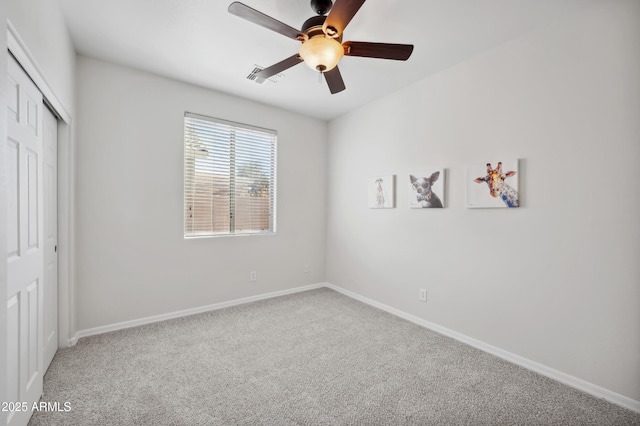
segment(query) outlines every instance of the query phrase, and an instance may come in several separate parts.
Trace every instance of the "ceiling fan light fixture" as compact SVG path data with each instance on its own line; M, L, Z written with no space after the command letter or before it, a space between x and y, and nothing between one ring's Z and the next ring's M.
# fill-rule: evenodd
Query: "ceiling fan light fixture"
M302 43L299 51L299 55L310 68L315 71L326 72L336 67L338 63L344 55L344 47L336 39L327 37L323 34L319 34Z

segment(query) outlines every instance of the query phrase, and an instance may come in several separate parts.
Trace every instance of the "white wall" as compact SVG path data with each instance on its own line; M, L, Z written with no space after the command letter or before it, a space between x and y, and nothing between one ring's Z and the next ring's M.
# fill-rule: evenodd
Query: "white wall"
M75 53L58 0L6 0L9 20L16 29L28 47L30 52L36 60L45 79L62 104L67 108L69 113L73 115L73 108L75 100Z
M640 194L637 173L640 156L640 1L617 0L596 4L568 18L463 63L329 123L327 239L327 281L481 341L640 401L640 220ZM522 209L469 209L465 208L466 165L519 157ZM408 172L438 165L447 169L448 207L441 210L408 210ZM397 174L397 208L392 210L367 209L367 178L386 174ZM419 287L428 288L429 302L418 302Z
M81 56L78 64L77 239L78 322L80 330L316 283L324 281L326 123L238 98ZM186 111L272 129L278 131L277 234L269 236L224 237L184 240L183 235L183 116ZM257 271L258 282L249 283L249 272ZM310 273L303 273L303 264L310 264Z

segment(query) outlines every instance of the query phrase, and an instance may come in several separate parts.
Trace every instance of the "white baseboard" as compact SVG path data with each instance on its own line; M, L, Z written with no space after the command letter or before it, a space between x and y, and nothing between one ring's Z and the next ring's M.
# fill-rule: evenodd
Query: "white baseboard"
M82 330L78 331L69 341L69 346L74 346L80 338L114 331L127 328L153 323L170 319L192 315L220 309L271 298L290 294L319 288L327 286L327 283L319 283L310 285L263 294L199 307L133 320Z
M79 338L79 333L81 332L76 332L74 336L68 339L68 346L66 347L71 347L76 345Z
M352 298L439 333L452 338L520 366L592 395L606 400L627 409L640 413L640 402L596 385L541 364L462 334L381 303L326 282L325 286Z

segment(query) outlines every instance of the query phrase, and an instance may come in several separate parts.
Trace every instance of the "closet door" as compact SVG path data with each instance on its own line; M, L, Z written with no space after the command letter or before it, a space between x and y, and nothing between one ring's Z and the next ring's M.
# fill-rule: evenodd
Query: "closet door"
M8 68L8 160L8 227L7 250L8 256L7 329L8 365L7 402L20 402L25 404L8 413L8 425L27 425L31 415L31 405L39 400L43 387L43 248L44 244L43 229L43 101L41 93L17 63L10 56Z

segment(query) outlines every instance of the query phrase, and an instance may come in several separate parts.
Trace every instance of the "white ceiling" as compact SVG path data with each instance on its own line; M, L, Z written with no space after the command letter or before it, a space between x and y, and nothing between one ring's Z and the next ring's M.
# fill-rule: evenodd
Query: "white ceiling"
M71 36L78 53L154 73L322 119L331 119L366 103L461 62L471 57L552 22L598 0L367 0L344 32L344 40L415 44L413 56L407 62L351 57L344 57L339 65L346 87L345 91L331 96L325 82L320 85L318 74L302 64L285 71L278 82L261 84L245 79L255 64L266 67L296 53L299 47L298 42L232 15L226 11L232 0L59 0L68 24ZM243 0L245 4L298 29L306 19L314 15L308 0Z

